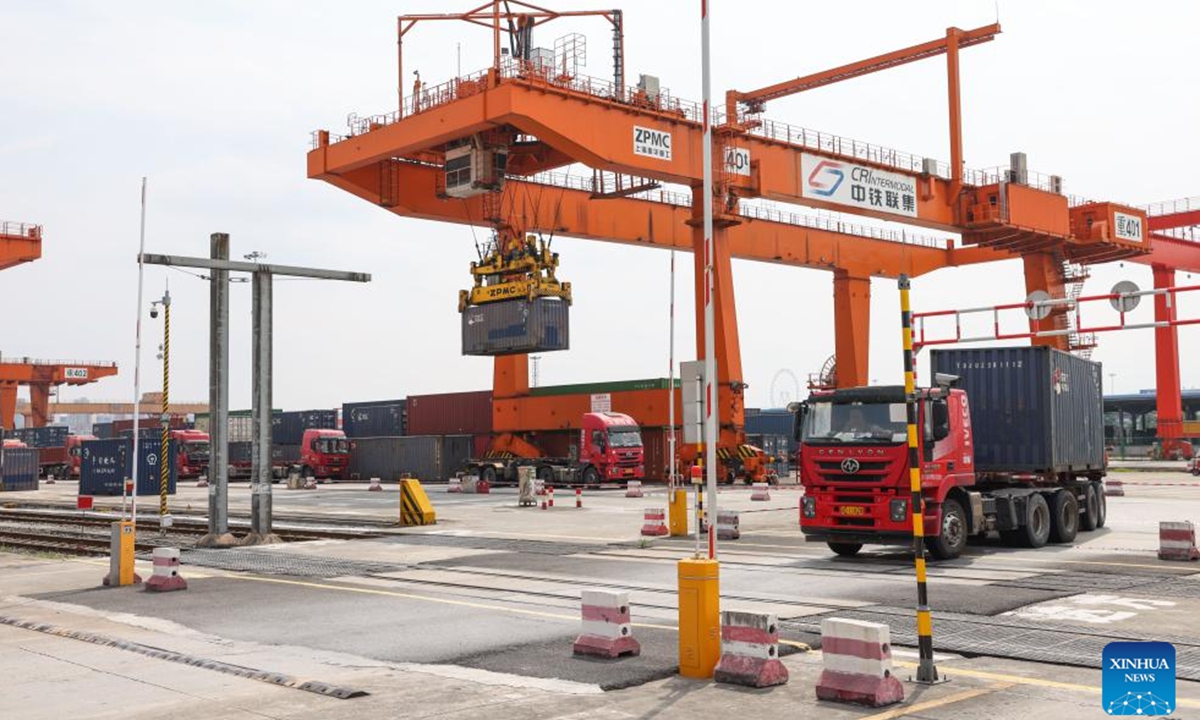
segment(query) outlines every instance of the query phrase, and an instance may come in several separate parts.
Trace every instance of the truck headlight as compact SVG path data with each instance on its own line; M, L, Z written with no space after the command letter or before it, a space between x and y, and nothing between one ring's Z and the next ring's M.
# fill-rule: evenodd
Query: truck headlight
M803 516L809 518L816 518L816 502L815 498L807 496L801 497L801 508Z
M903 521L907 518L908 510L908 499L894 499L890 501L890 517L892 521L898 522Z

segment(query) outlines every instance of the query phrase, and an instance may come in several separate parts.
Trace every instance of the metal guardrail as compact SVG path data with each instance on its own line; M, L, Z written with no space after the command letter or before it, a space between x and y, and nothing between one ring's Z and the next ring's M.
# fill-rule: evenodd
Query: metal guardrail
M1153 216L1166 215L1200 210L1200 196L1190 197L1153 203L1143 206L1148 216Z
M948 239L853 223L848 223L837 219L794 212L767 205L742 203L734 214L750 219L757 219L851 235L866 238L939 249L946 249L952 241ZM608 191L606 186L598 186L593 177L550 171L516 180L592 193ZM661 203L678 207L691 207L691 196L685 193L659 189L632 194L629 198Z
M0 221L0 235L33 238L38 238L41 236L42 226L37 224L9 221Z
M66 360L48 359L41 359L26 357L0 356L0 364L18 364L40 366L105 367L117 368L116 362L98 361Z

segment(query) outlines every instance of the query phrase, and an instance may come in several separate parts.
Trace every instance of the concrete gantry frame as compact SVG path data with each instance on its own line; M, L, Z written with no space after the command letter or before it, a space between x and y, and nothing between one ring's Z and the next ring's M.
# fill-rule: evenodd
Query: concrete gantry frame
M230 546L237 542L229 531L228 512L228 386L229 352L228 343L229 311L229 272L247 272L253 275L253 383L252 412L253 422L251 531L242 544L267 544L279 541L272 531L272 461L273 313L272 285L274 275L365 283L371 280L371 274L229 260L229 235L215 232L211 237L211 259L144 253L140 259L147 264L210 270L210 470L208 532L197 544L208 547Z

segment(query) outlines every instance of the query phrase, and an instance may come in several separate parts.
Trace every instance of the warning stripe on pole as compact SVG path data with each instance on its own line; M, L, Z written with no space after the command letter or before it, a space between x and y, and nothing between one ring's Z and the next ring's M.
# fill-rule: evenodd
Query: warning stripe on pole
M900 294L905 392L907 411L907 437L913 530L913 552L918 594L917 619L919 654L919 664L916 681L927 683L938 683L938 675L933 656L932 627L931 614L928 601L924 528L924 513L921 476L920 451L917 432L918 420L912 326L912 314L910 304L910 282L907 275L901 275L898 282Z

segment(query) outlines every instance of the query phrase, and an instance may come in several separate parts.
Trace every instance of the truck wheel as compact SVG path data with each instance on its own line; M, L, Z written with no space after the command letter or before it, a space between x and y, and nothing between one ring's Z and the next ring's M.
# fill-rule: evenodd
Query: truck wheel
M1106 496L1104 492L1102 481L1097 480L1091 483L1096 495L1098 502L1098 510L1096 528L1103 528L1106 522L1107 504Z
M851 557L859 553L863 546L861 543L847 543L828 541L826 545L836 554L843 557Z
M1051 541L1057 543L1072 543L1077 535L1079 528L1079 511L1078 502L1073 492L1063 488L1052 496Z
M488 483L489 486L496 484L497 475L496 470L493 466L485 466L480 473L480 479Z
M948 498L942 502L942 520L938 536L926 538L926 544L933 557L943 560L953 559L959 557L966 545L969 532L969 527L964 509L958 499Z
M1080 516L1079 529L1086 532L1094 531L1098 527L1099 501L1097 494L1097 490L1094 483L1089 482L1084 485L1084 505L1082 514Z
M1026 503L1026 515L1023 519L1023 525L1016 529L1001 532L1003 539L1010 544L1033 548L1041 548L1048 542L1051 523L1049 506L1045 498L1040 494L1031 494Z
M584 471L582 475L582 480L585 486L590 487L599 487L600 477L598 471L593 466L588 466Z
M549 487L552 485L554 478L554 473L552 468L548 466L543 466L537 469L536 477L543 482L543 487Z
M315 475L311 467L306 465L301 467L301 474L302 478L314 477L315 480Z

